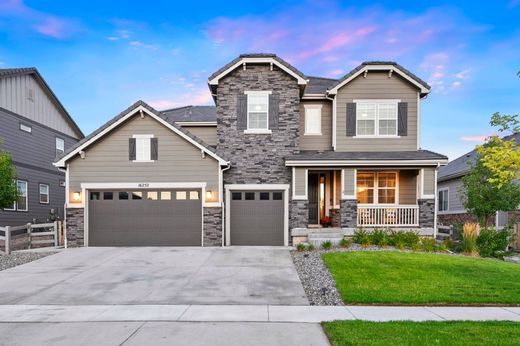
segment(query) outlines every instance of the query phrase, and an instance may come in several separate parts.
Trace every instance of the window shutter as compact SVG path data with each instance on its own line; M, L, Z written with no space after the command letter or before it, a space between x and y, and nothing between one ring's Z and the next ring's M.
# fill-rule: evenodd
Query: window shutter
M158 138L151 138L151 146L150 144L151 151L150 156L151 160L158 160Z
M355 136L356 134L356 104L354 103L347 103L346 116L346 136L351 137Z
M245 130L247 127L247 95L238 95L237 98L237 129L240 130Z
M407 136L407 129L408 109L408 103L406 102L401 102L399 103L398 104L398 135L401 136Z
M129 160L136 160L136 139L134 138L129 138Z
M276 129L278 128L279 118L279 99L278 95L271 95L273 94L269 95L269 129Z

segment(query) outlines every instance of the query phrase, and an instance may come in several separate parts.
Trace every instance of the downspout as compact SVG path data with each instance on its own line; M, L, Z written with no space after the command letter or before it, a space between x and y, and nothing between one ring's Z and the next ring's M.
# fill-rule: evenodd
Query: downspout
M332 101L332 146L334 152L336 149L336 98L330 98L332 97L328 96L328 92L327 90L325 98Z
M222 183L222 189L220 198L221 208L222 218L221 216L222 222L221 228L222 230L221 245L223 248L225 244L224 240L224 237L226 232L225 227L225 212L224 193L225 189L224 188L224 181L223 183L224 177L224 171L225 171L231 168L231 166L228 161L228 165L225 169L221 169L222 175L222 180L221 185Z
M62 234L63 233L64 248L68 248L66 232L66 227L67 221L66 223L67 215L67 202L69 198L68 183L68 163L67 165L67 169L61 168L62 167L57 167L59 171L65 173L66 191L65 201L63 211Z

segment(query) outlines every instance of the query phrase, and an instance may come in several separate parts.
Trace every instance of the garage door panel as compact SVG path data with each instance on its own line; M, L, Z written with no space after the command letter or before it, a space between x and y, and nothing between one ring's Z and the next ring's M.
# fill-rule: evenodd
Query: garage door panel
M117 190L112 200L105 200L102 192L98 200L89 200L89 245L94 246L201 246L201 228L202 208L200 198L200 190L193 191L190 199L190 190L170 190L166 191L135 191L128 194L128 199L121 199ZM181 196L176 196L177 192L181 192ZM142 195L142 199L135 199L140 195ZM161 192L167 192L164 196ZM183 198L178 200L177 197Z
M231 245L284 245L284 199L275 199L280 197L280 193L282 197L284 192L276 191L233 191L232 194L230 210Z

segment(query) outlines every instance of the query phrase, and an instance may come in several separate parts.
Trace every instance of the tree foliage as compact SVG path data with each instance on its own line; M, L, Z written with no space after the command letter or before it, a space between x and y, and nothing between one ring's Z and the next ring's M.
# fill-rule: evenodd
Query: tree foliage
M12 158L10 153L6 152L0 148L0 208L6 208L11 206L16 201L18 197L18 193L15 181L16 173L12 162Z

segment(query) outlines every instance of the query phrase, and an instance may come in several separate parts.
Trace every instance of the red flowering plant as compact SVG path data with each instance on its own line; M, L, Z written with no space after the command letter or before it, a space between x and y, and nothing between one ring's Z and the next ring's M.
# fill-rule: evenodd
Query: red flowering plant
M330 227L332 224L332 219L329 217L325 217L321 219L321 222L322 226L326 227Z

